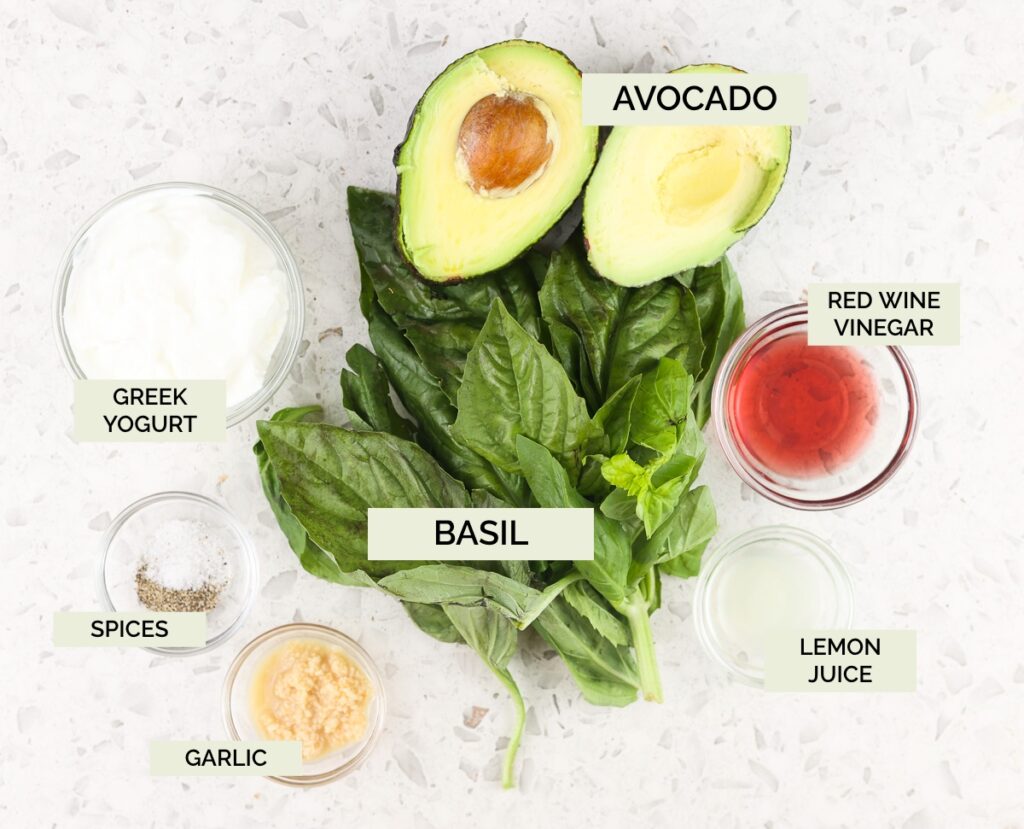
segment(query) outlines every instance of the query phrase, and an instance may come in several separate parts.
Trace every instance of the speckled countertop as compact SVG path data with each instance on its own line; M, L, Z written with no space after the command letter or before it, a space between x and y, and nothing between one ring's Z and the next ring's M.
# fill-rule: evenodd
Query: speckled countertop
M1024 827L1024 626L1021 497L1022 218L1024 214L1024 75L1014 1L948 0L912 3L610 2L521 3L389 2L105 2L0 0L0 508L2 677L0 684L0 824L11 827L404 826L587 826L804 827ZM496 781L509 715L508 700L473 654L416 633L397 603L367 591L337 588L299 571L260 494L252 461L253 421L233 429L224 445L119 447L71 442L70 385L49 330L54 266L77 223L112 197L147 182L192 178L231 190L265 211L292 245L306 280L308 316L303 354L274 405L320 400L338 415L337 375L344 349L365 337L342 197L347 183L392 187L391 150L420 91L449 61L484 43L520 35L563 47L584 70L661 69L710 60L810 76L810 123L796 135L790 175L775 207L734 253L752 318L798 297L810 279L958 281L963 285L963 346L911 352L925 401L919 440L909 462L883 494L837 514L800 514L769 504L741 486L712 444L706 475L719 505L723 535L768 522L790 522L830 538L853 571L861 624L919 629L920 684L914 695L768 695L729 681L699 649L690 620L693 583L671 582L654 625L668 701L607 711L584 704L559 663L529 639L514 663L530 708L518 792L503 792ZM146 746L152 738L221 738L220 688L226 665L249 636L293 618L334 624L358 638L385 670L392 709L382 743L360 773L321 789L295 792L259 779L150 779ZM167 488L201 491L228 505L252 531L263 567L260 601L241 634L213 655L170 661L136 651L52 649L52 612L93 607L97 541L114 514L140 496ZM473 706L488 710L474 727Z

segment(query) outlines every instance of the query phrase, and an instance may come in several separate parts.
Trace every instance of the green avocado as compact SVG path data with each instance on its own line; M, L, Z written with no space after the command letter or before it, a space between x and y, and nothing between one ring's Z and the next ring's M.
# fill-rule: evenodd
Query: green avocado
M539 43L515 40L484 47L453 62L426 90L411 118L408 134L395 156L398 179L397 243L400 251L421 276L433 282L448 282L486 274L509 263L546 234L578 197L595 163L599 129L582 124L582 82L580 72L564 54Z
M791 136L787 126L617 126L611 131L585 192L583 212L584 235L592 268L610 280L623 286L639 286L690 268L712 264L764 216L781 187L788 164ZM676 72L728 73L741 71L718 63L683 67Z

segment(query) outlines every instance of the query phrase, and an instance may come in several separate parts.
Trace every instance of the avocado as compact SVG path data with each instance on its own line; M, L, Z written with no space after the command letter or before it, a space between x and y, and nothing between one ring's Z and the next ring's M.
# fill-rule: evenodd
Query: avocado
M691 126L617 126L609 134L584 196L583 225L589 260L596 272L623 286L639 286L690 268L712 264L764 216L781 187L788 164L791 140L787 126ZM718 63L683 67L675 72L727 73L741 71Z
M582 82L580 72L564 54L537 42L512 40L484 47L457 60L430 84L414 111L406 138L394 156L399 181L396 237L399 250L421 276L433 282L447 282L486 274L507 264L544 236L577 199L595 163L599 129L582 125Z

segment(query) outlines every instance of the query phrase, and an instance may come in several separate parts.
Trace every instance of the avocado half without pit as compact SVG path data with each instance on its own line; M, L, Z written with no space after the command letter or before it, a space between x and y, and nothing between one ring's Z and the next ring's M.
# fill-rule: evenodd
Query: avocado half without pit
M414 111L406 139L395 154L399 185L397 235L399 249L419 274L430 281L447 282L485 274L506 265L543 237L575 201L594 166L597 152L598 128L582 126L581 73L564 54L534 41L507 41L476 50L453 63L429 86Z
M591 267L610 280L624 286L639 286L690 268L712 264L765 215L782 185L790 153L790 128L785 126L617 126L611 131L586 190L583 211L584 235ZM686 66L676 72L733 73L741 70L718 64Z

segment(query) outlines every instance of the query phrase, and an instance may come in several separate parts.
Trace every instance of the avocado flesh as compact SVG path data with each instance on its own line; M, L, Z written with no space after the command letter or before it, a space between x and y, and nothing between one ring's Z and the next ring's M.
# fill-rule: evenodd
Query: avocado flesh
M786 171L790 147L790 129L783 126L635 126L613 128L588 185L584 199L583 222L589 260L596 271L617 284L636 287L690 268L714 263L764 215L780 189ZM687 67L689 71L736 71L718 65Z
M486 274L509 263L542 237L553 226L578 196L596 160L598 128L582 126L582 86L579 71L564 55L541 44L525 41L510 41L483 48L456 61L431 84L415 110L407 137L395 158L399 179L399 204L396 236L400 250L420 275L429 280L443 282ZM541 163L531 175L518 177L515 187L473 185L462 152L461 130L468 113L482 100L502 100L507 96L530 101L546 125L548 146L536 156Z

